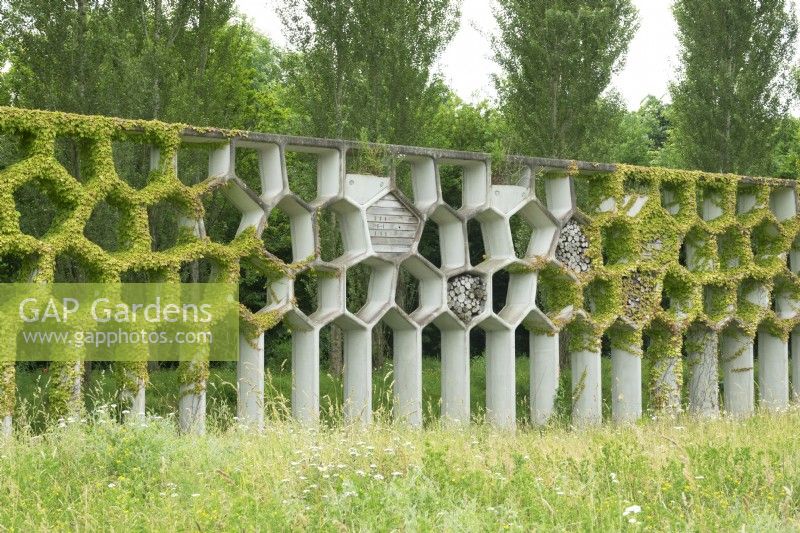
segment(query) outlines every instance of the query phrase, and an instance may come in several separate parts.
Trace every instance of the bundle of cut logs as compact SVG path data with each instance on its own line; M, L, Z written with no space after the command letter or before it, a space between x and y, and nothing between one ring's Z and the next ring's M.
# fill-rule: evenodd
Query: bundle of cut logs
M591 265L591 259L587 257L586 253L589 243L588 239L579 224L574 221L569 221L562 230L556 249L556 259L573 271L579 273L588 271Z
M635 272L623 278L623 290L625 298L624 305L625 315L631 318L636 319L639 314L652 304L655 298L659 298L660 294L656 294L657 284L653 277L644 275L639 272Z
M485 283L481 277L466 274L452 278L448 283L448 306L461 320L467 323L474 317L478 315L483 311L486 301L487 296Z

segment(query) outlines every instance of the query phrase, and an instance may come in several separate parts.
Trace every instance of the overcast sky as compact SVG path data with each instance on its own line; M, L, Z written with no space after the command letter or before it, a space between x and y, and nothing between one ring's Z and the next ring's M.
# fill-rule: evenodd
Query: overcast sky
M677 61L676 25L670 9L672 0L633 0L640 13L640 28L630 46L624 69L614 77L612 84L622 95L630 109L636 109L643 98L650 94L660 97L667 97L668 82L673 78ZM489 36L497 29L492 14L493 0L463 0L462 19L459 31L441 58L439 69L452 88L464 99L471 101L494 97L491 75L497 69L490 58ZM241 12L252 19L259 30L265 33L279 46L285 43L279 22L272 9L273 3L268 0L238 0Z

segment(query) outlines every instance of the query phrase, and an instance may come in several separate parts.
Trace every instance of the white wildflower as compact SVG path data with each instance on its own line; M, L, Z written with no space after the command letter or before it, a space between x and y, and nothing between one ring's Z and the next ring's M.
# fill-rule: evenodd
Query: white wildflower
M640 506L638 505L634 505L627 507L623 512L623 516L627 516L631 514L637 514L641 512L642 510Z

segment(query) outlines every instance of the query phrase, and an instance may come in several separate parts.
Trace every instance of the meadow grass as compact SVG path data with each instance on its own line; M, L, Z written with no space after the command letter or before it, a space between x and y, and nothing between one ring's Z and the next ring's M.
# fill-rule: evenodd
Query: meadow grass
M319 530L444 530L448 531L519 530L797 530L800 526L800 410L793 408L779 416L762 414L747 420L646 419L635 426L573 429L560 417L548 428L523 427L515 433L498 432L480 423L461 429L443 426L431 415L424 429L417 430L390 423L385 398L391 379L376 375L376 423L367 429L334 423L338 416L335 398L328 405L328 421L315 430L305 429L287 418L286 373L274 372L268 378L270 398L265 432L252 435L236 426L233 416L230 368L216 368L209 390L210 431L206 436L178 435L174 419L175 375L170 370L154 373L148 401L151 413L144 422L117 424L111 382L103 372L95 373L84 419L36 428L28 423L41 403L43 380L41 371L20 374L23 399L15 437L0 443L0 530ZM437 388L434 361L426 361L427 387ZM323 391L335 397L338 380L324 377ZM477 407L482 400L479 379L472 394ZM481 360L472 366L480 373ZM427 400L435 405L434 391Z

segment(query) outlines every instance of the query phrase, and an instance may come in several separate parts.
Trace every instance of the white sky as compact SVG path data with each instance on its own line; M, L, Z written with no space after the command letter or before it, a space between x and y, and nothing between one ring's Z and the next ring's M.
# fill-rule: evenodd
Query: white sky
M677 63L678 42L675 36L676 26L670 7L673 0L633 0L639 11L640 27L630 46L624 68L612 79L612 86L621 93L630 109L636 109L643 98L650 94L663 98L668 97L668 85L674 74ZM489 37L496 29L492 12L493 0L463 0L461 27L440 60L439 69L448 83L459 96L470 102L495 96L491 74L497 71L491 59ZM278 45L285 45L280 23L273 11L273 3L269 0L238 0L241 12L252 19L257 29L265 33ZM797 5L800 0L793 0Z

